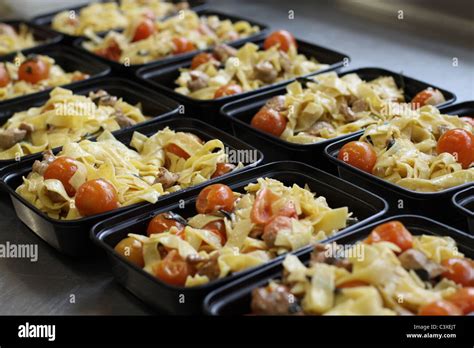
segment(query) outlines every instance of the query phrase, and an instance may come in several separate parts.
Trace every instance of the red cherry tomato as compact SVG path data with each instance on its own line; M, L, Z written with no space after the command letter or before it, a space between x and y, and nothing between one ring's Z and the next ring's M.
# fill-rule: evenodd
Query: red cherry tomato
M280 197L267 188L262 188L257 192L255 200L252 208L251 215L251 221L256 224L265 224L269 222L273 215L272 204Z
M192 269L185 260L181 257L177 251L173 249L168 253L164 259L152 267L152 269L156 277L168 284L176 286L184 286L188 275L192 275Z
M452 258L441 261L441 265L445 267L446 271L441 275L444 277L464 286L474 286L474 270L473 263L466 259L462 258Z
M174 55L181 54L189 52L197 50L196 49L195 45L187 39L183 37L178 37L180 38L173 38L172 41L174 45L174 49L173 51Z
M69 182L72 177L78 169L77 162L73 159L69 157L59 157L51 163L47 168L43 175L44 179L56 179L60 181L63 185L67 194L71 197L75 195L76 191L75 189Z
M206 63L214 59L212 54L204 52L202 53L200 53L193 57L191 64L191 69L195 69L201 65Z
M219 236L221 244L221 245L225 245L225 244L227 240L227 235L224 220L216 220L206 224L203 228L203 229L208 230Z
M122 53L122 51L120 47L116 41L112 40L107 47L99 49L95 51L96 54L110 60L115 61L119 61Z
M474 287L464 287L466 288L461 288L457 290L454 294L448 297L447 300L455 305L462 310L463 314L468 314L474 311Z
M173 218L172 214L168 213L161 213L154 217L149 223L147 229L147 235L156 234L165 232L169 231L173 227L178 229L177 235L181 236L183 234L185 227L183 224L177 221Z
M377 160L377 156L376 153L371 145L367 143L359 141L351 141L343 146L339 152L338 159L343 161L357 168L369 173L372 173L373 168Z
M281 113L274 109L271 109L266 107L262 107L253 117L251 121L251 126L262 131L273 135L278 137L282 134L285 129L287 124L287 120Z
M102 179L97 179L93 180L90 180L81 185L77 191L75 202L77 209L82 216L89 216L98 214L115 209L119 207L118 199L116 190L114 186L106 180Z
M164 148L166 152L168 152L172 153L177 156L182 158L187 159L191 156L190 155L180 147L177 145L173 143L168 143Z
M41 59L37 57L33 57L35 58L30 58L24 61L20 66L18 72L18 76L19 80L22 80L34 84L38 83L40 81L48 78L50 69L49 65Z
M215 172L213 173L211 177L212 179L223 175L228 173L235 169L235 165L228 163L217 163Z
M127 237L120 241L115 247L115 251L132 263L136 264L139 267L143 268L144 266L143 250L143 246L141 242L136 239L131 237Z
M289 32L285 30L280 30L275 32L274 32L269 35L264 42L264 49L266 50L276 45L279 45L279 49L286 52L289 50L290 46L295 46L296 48L297 44L296 41L293 35Z
M219 98L242 93L243 89L238 85L234 84L230 84L228 85L222 86L216 90L214 97L214 99L218 99Z
M440 153L446 152L452 154L462 166L466 170L474 160L474 135L470 132L466 130L462 129L452 129L445 132L439 139L437 145L437 152Z
M0 63L0 88L8 85L10 81L10 77L4 63Z
M444 97L440 91L436 89L430 87L420 92L412 99L411 103L414 108L418 108L427 105L436 105L441 103L445 101Z
M232 190L227 186L223 184L214 184L209 186L208 186L201 190L196 201L196 209L198 213L203 214L207 214L214 213L220 210L231 212L234 207L234 203L235 199Z
M154 23L151 19L147 18L143 18L142 20L135 30L135 32L132 41L133 42L139 41L147 38L152 35L155 31L155 27Z
M378 226L377 226L368 237L365 242L369 244L385 241L390 242L397 245L403 251L412 248L413 244L413 238L412 234L408 231L402 223L398 221L391 221Z
M462 315L462 311L456 306L450 302L442 300L440 300L430 303L419 308L418 315L425 316L443 316L458 315Z

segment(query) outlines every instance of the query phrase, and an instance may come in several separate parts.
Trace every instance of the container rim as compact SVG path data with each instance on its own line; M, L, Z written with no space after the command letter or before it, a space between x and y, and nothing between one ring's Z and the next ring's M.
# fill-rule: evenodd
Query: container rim
M468 204L468 203L473 202L474 202L474 184L469 187L468 188L458 192L453 195L452 200L452 204L465 215L470 218L474 218L474 210L469 209L464 206Z

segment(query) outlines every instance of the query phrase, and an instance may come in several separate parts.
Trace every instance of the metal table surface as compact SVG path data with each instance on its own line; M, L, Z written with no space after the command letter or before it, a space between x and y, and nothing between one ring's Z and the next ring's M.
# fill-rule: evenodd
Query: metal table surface
M222 1L209 1L213 8L267 23L274 29L283 28L290 30L297 37L347 53L352 59L349 68L368 66L382 67L397 71L455 92L459 101L474 99L474 53L471 32L459 30L455 38L444 28L435 28L414 19L416 11L400 2L399 6L404 12L405 20L398 19L396 11L374 16L370 10L360 7L360 2L337 2L293 1L289 6L287 1ZM102 255L84 260L73 260L60 255L42 241L17 219L8 196L3 192L0 196L0 244L38 244L38 259L36 263L26 259L0 258L0 315L44 314L63 315L86 314L135 315L154 313L114 281L109 271L107 260ZM467 20L473 21L472 3L465 1ZM457 58L458 66L453 66L453 58ZM289 19L289 13L294 15L294 19ZM71 303L72 294L75 300Z

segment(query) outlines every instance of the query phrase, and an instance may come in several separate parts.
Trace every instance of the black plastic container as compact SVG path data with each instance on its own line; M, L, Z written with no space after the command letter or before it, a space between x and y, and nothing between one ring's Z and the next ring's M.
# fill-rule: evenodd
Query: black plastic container
M226 316L233 315L245 315L251 313L251 293L253 289L267 285L269 281L280 279L282 272L282 266L281 263L247 276L229 284L213 292L206 297L204 304L205 312L210 315L222 315ZM401 215L388 218L361 228L342 237L336 236L326 242L335 241L340 244L352 244L365 238L377 225L393 220L397 220L402 222L412 234L416 235L425 234L429 235L448 236L453 238L457 243L458 249L468 257L474 258L474 240L462 232L451 227L421 216L409 215ZM309 261L311 250L299 255L300 260L306 263Z
M24 223L35 233L52 246L62 253L73 256L83 256L91 252L92 245L89 238L89 229L97 223L115 215L146 205L152 206L150 203L139 203L97 215L67 221L54 219L44 214L14 191L22 182L22 177L31 172L33 162L39 157L35 157L9 166L0 171L0 183L9 194L18 217ZM191 132L197 135L203 140L207 140L215 138L219 139L230 149L252 151L256 150L237 139L215 128L195 119L183 118L178 118L144 125L116 134L116 139L127 145L130 143L134 130L149 136L168 126L175 131ZM215 179L202 184L160 197L159 201L152 207L159 207L172 202L188 192L217 180ZM257 160L251 165L257 165L262 159L261 153L257 151Z
M184 217L189 217L195 214L195 202L198 191L194 191L194 196L185 200L183 205L175 203L166 207L146 211L142 214L137 210L129 214L122 214L97 225L93 229L91 233L95 242L107 252L112 265L112 270L117 280L131 292L153 307L158 309L177 314L196 314L201 312L203 299L210 291L230 281L261 268L265 268L282 260L283 256L278 257L268 263L257 268L249 269L203 285L191 288L180 288L167 285L121 257L113 251L114 246L129 233L145 234L147 225L151 218L160 213L170 211L178 213ZM218 181L229 186L235 191L244 191L244 187L262 177L274 178L288 185L296 183L302 187L306 184L320 196L325 196L329 205L333 207L347 206L360 221L339 232L340 235L348 233L362 225L379 218L385 213L387 206L385 201L374 195L317 169L298 162L276 162L257 168ZM185 304L180 303L179 299L184 294ZM306 246L298 252L311 248Z
M472 183L467 183L440 191L436 192L419 192L407 189L354 167L337 158L338 153L342 146L348 142L358 140L362 134L362 131L327 146L325 150L325 155L337 166L340 177L379 195L387 200L390 206L390 212L394 214L418 214L428 216L456 227L465 228L464 220L451 203L452 196L457 192L472 185Z
M439 108L442 113L453 115L465 116L469 116L474 117L474 101L466 101L464 102L458 103L446 106L441 107Z
M74 46L79 49L101 60L111 66L115 71L123 73L129 72L133 73L143 67L151 67L155 68L162 67L192 58L196 54L206 50L197 50L192 52L166 57L150 62L142 64L133 64L126 66L122 63L117 62L97 55L87 50L82 45L84 42L89 40L85 38L79 38L74 41ZM235 23L240 20L244 20L248 22L253 26L258 26L261 31L248 37L233 41L228 43L229 45L236 46L240 45L246 42L256 41L265 35L268 30L268 26L248 19L227 14L222 12L210 10L202 10L197 12L199 16L210 16L215 15L223 20L228 19Z
M68 7L45 14L34 17L31 21L36 25L45 27L54 32L62 35L68 43L72 43L76 39L82 36L77 36L64 33L52 29L51 25L54 17L59 13L65 11L74 11L78 16L81 9L89 5L90 4L84 4L84 5L72 7ZM188 0L191 9L196 11L202 9L206 8L206 1L202 0ZM96 2L115 2L112 0L101 0ZM178 1L169 1L172 2L180 2Z
M114 132L114 134L118 134L132 130L143 125L165 119L178 113L178 104L172 100L134 82L123 79L109 77L101 80L86 80L77 85L67 87L77 94L86 95L90 92L102 89L110 93L111 95L116 96L133 105L141 103L143 114L152 117L151 119L128 128ZM14 113L43 105L49 98L49 91L32 97L0 105L0 124L5 123ZM0 160L0 168L18 161L14 159L8 159L6 160ZM37 157L38 154L29 154L18 159L21 161Z
M474 185L470 187L455 194L452 199L452 203L459 212L466 217L470 234L474 236Z
M9 25L13 27L17 32L21 24L25 25L31 30L36 41L41 41L38 45L32 47L19 50L25 54L28 54L31 50L45 47L59 42L64 37L60 34L52 31L27 21L17 20L8 20L4 21L0 20L0 23L4 23ZM1 59L2 58L19 51L13 51L4 55L0 55Z
M194 99L173 91L176 86L175 81L180 74L179 68L188 68L192 61L188 59L166 67L161 68L152 66L143 68L137 71L137 76L152 85L165 94L182 103L193 112L198 112L205 121L225 125L226 123L219 114L220 108L227 103L250 96L254 96L260 93L284 86L295 80L295 78L288 80L279 82L251 91L246 92L217 99L205 100ZM329 64L328 68L323 70L311 73L303 76L310 76L337 69L343 66L344 59L349 59L347 55L300 40L297 40L298 52L303 54L310 58L316 58L320 63ZM258 46L263 47L264 38L255 42Z
M247 98L227 104L221 110L221 114L231 121L234 135L258 147L264 152L266 160L273 160L286 158L301 161L332 172L336 172L335 166L328 162L324 155L324 148L328 145L346 137L350 135L344 135L312 144L300 144L292 143L254 128L250 124L252 118L266 102L269 99L275 96L286 94L286 87L282 87L275 90L260 94L251 98ZM340 73L339 76L355 73L359 75L362 80L370 81L382 76L392 76L399 87L404 88L406 100L410 100L419 92L433 85L384 69L378 68L362 68ZM453 93L440 89L446 99L446 103L441 104L444 105L453 102L456 98ZM306 86L305 80L300 81ZM278 151L274 151L277 147Z
M48 56L54 59L56 63L67 72L78 71L91 75L88 79L59 86L65 88L71 88L75 86L81 85L86 81L90 81L105 76L110 72L110 68L101 62L82 53L75 49L61 45L54 45L28 50L28 54L36 54ZM37 92L0 101L0 108L30 99L31 97L48 95L52 88L51 88L38 92ZM0 62L11 61L15 58L16 54L9 55L0 57ZM23 51L24 55L27 51Z

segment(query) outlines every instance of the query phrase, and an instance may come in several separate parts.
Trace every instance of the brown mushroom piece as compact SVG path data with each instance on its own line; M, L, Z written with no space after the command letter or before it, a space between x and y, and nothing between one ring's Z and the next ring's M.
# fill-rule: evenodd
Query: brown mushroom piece
M37 160L33 163L32 170L34 172L36 172L42 175L44 174L50 163L52 163L56 158L56 156L51 152L53 151L49 150L45 152L44 151L42 161Z
M329 131L330 133L334 133L335 132L335 128L329 122L325 121L317 121L308 129L307 133L314 136L321 136L323 130L325 129Z
M321 244L316 244L311 255L310 261L310 265L317 263L327 263L325 264L333 265L337 267L344 268L350 272L352 269L352 265L349 260L336 254L337 255L332 255L331 245L327 245Z
M218 45L214 48L213 53L214 57L220 61L220 62L224 62L231 57L235 57L237 54L237 50L234 48L230 46L225 44L220 44L222 45Z
M190 74L191 80L188 81L187 86L190 91L193 92L200 89L207 87L209 82L209 76L205 73L201 71L197 70L194 70L190 72Z
M136 122L132 119L126 116L120 109L116 109L115 114L115 119L121 129L130 127L136 124Z
M33 130L35 129L33 125L30 124L25 122L21 122L18 128L27 132L27 136L28 135L35 131Z
M154 184L161 183L163 188L163 189L167 189L175 185L179 178L179 175L171 172L164 167L160 167L157 174L155 179Z
M369 104L363 99L357 99L351 104L351 108L354 113L357 113L370 110L369 109Z
M220 268L218 263L218 259L220 255L218 251L210 256L210 258L197 265L197 273L202 276L206 276L210 279L208 280L213 280L218 278L220 274Z
M269 84L274 83L276 79L278 74L276 70L273 66L269 61L262 61L255 65L254 69L255 75L255 77L265 83Z
M96 105L101 106L113 106L115 105L117 101L117 97L109 95L105 90L97 90L99 91L89 93L89 97Z
M423 280L427 280L435 278L442 274L445 270L445 268L439 264L428 259L428 257L422 252L418 250L414 249L408 249L398 256L398 258L403 268L410 270L414 270Z
M262 315L280 315L301 314L301 309L293 295L289 291L287 287L283 285L278 285L274 288L266 287L253 289L252 294L251 305L252 313Z
M8 149L24 139L27 135L27 131L25 130L20 129L16 128L12 128L12 129L1 130L0 133L0 148L4 149Z
M266 107L270 109L273 109L279 112L285 111L287 109L285 103L285 97L281 95L270 98L266 103L265 106Z

